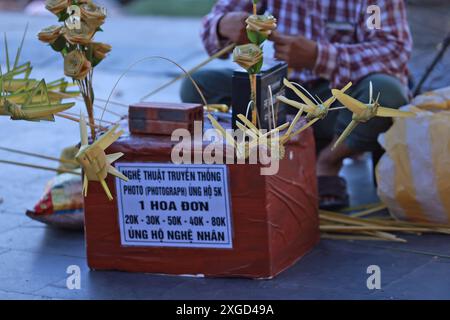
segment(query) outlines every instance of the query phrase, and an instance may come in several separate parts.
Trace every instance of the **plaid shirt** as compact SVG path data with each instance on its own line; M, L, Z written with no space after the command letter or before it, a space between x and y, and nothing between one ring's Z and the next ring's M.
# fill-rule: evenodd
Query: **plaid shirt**
M408 73L407 65L412 47L412 41L406 16L406 10L403 0L261 0L258 6L259 13L269 12L278 19L278 26L277 30L281 33L291 35L302 35L317 42L318 54L315 66L312 70L295 70L291 73L290 78L302 82L307 82L321 78L328 79L333 87L342 87L350 81L356 82L368 75L374 73L385 73L396 77L406 85ZM242 11L251 12L252 0L219 0L210 13L203 20L202 38L209 55L214 53L230 43L219 39L217 33L218 23L223 15L232 11ZM380 6L381 24L381 29L370 29L366 23L372 13L367 13L368 6L374 4Z

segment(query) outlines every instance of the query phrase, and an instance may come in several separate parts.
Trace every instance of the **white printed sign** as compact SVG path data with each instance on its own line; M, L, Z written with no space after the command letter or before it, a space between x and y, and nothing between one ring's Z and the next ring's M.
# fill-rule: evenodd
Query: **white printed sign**
M170 247L225 248L232 248L232 240L227 165L178 165L163 163L116 163L115 167L130 179L126 182L117 178L116 184L118 208L121 237L121 244L125 246Z

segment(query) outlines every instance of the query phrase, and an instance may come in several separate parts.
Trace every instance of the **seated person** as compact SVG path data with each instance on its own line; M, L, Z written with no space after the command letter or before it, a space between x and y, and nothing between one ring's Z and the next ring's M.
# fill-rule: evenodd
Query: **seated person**
M289 80L300 83L312 93L324 101L331 96L330 88L342 88L351 80L354 84L347 93L364 103L369 101L369 81L373 83L374 95L381 93L379 101L382 106L397 108L408 103L408 72L407 65L412 47L412 43L403 0L382 0L376 1L346 0L311 1L305 0L263 0L258 3L259 14L266 12L273 14L278 20L278 28L268 39L274 42L275 58L286 62L292 71ZM363 125L358 126L344 142L332 151L333 143L351 121L352 113L345 109L331 113L313 126L318 156L317 170L321 208L343 207L348 205L348 197L345 180L338 176L344 159L368 151L374 152L380 148L377 139L378 135L390 128L392 119L375 117ZM208 53L213 54L231 43L241 44L248 43L245 21L252 9L252 0L219 0L204 20L202 39ZM208 103L231 104L232 68L222 70L201 70L192 75L205 95ZM184 81L181 90L181 97L184 102L201 103L200 98L189 81ZM371 15L365 12L370 4L376 4L380 9L380 28L373 28L367 21ZM293 100L297 97L287 96Z

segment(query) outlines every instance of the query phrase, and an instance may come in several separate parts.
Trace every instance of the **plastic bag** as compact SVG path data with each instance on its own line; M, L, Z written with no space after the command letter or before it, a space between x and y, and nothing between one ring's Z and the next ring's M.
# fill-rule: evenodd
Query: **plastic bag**
M437 111L442 110L450 110L450 87L446 87L441 89L425 93L415 97L411 103L412 106L416 106L423 110Z
M34 211L29 211L25 214L31 218L49 225L67 229L82 230L84 227L84 212L83 207L82 184L81 176L65 173L57 176L48 182L43 196L34 208Z
M400 219L423 222L450 224L450 111L435 111L445 109L450 103L450 87L416 97L411 104L400 109L405 110L417 110L417 118L401 119L396 119L393 125L385 134L380 136L379 142L385 148L386 152L377 165L376 172L379 197L387 206L393 216ZM434 103L432 97L436 98Z

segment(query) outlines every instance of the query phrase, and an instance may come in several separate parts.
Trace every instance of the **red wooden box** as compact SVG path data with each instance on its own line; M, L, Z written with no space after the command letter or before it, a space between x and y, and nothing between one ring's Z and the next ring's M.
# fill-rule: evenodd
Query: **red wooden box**
M194 129L194 121L203 121L203 106L198 104L174 103L146 102L141 102L129 106L129 129L131 133L144 134L171 135L173 131L180 128L189 130L192 134Z
M292 265L310 250L319 240L319 230L315 165L315 148L312 130L308 129L301 135L286 144L286 158L280 162L279 172L272 176L260 176L260 165L240 164L227 165L230 193L232 229L232 248L225 249L164 247L134 247L122 246L118 214L115 180L109 175L107 182L115 198L109 202L101 186L96 183L90 183L88 195L85 199L85 222L88 266L96 270L111 270L182 275L187 274L214 276L261 278L271 278ZM170 152L175 143L170 141L170 137L145 135L125 135L108 149L107 153L122 152L126 155L117 162L137 162L170 163Z

